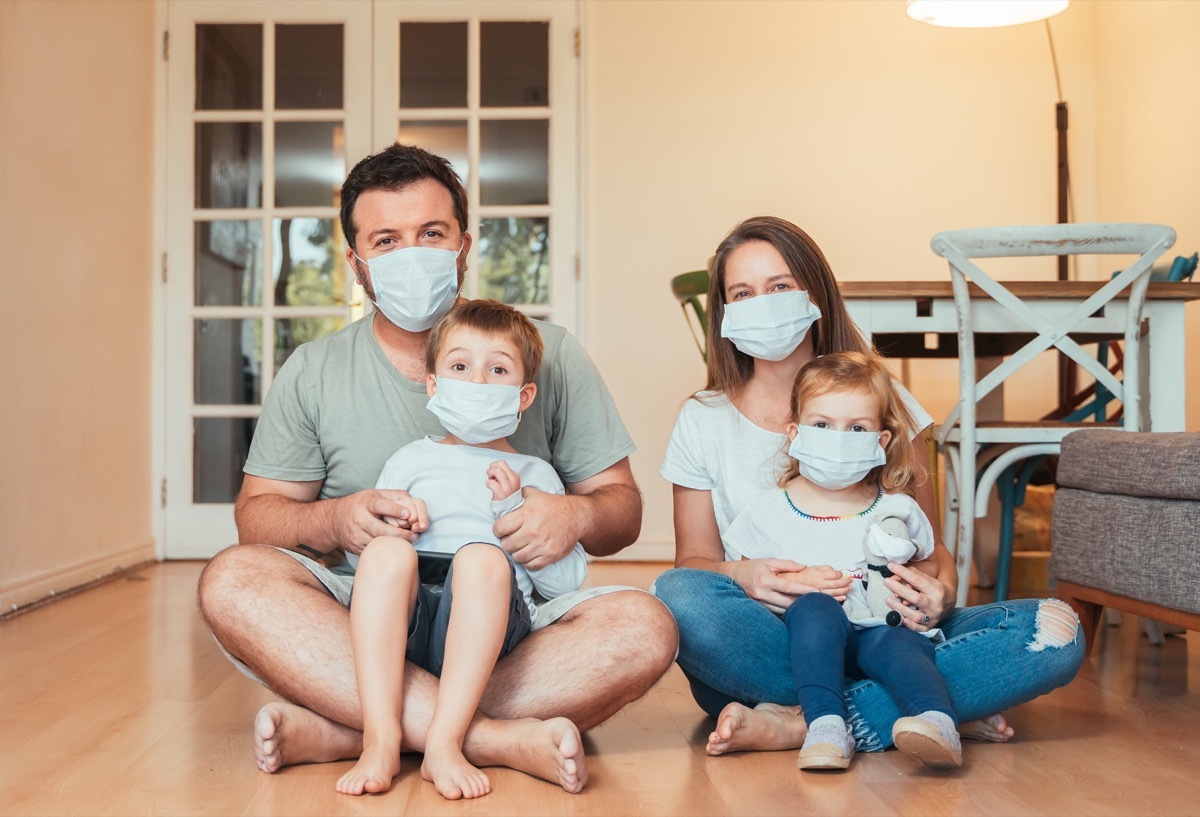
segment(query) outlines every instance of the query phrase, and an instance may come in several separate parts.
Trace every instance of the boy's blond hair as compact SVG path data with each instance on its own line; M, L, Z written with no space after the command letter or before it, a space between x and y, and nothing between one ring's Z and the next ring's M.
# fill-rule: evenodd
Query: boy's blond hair
M892 432L885 449L886 462L870 471L862 481L868 485L881 488L887 492L914 495L917 484L916 462L911 442L915 431L915 420L899 395L891 374L881 357L853 351L831 353L814 359L800 369L793 384L790 405L790 419L797 423L806 400L834 391L851 391L866 390L876 398L881 410L882 429ZM787 466L780 481L782 487L799 473L796 459L787 456Z
M524 371L523 378L525 383L533 382L539 372L543 354L543 343L541 335L529 317L509 305L494 300L478 299L459 302L445 315L440 318L431 330L426 351L426 365L429 372L435 372L437 358L442 348L446 336L451 330L462 327L472 329L488 335L500 335L512 341L518 351Z

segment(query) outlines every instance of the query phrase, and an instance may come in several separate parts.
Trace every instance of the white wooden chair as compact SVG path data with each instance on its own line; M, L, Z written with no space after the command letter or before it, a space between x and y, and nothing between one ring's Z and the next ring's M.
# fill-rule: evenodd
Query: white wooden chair
M978 403L1041 353L1056 347L1105 387L1123 404L1122 427L1128 430L1144 430L1140 402L1142 377L1140 341L1142 308L1153 262L1175 242L1175 231L1166 226L1145 224L1065 224L1059 225L978 228L937 233L932 240L933 251L949 262L958 320L960 375L960 401L935 433L947 460L947 499L944 534L947 544L953 543L959 577L958 604L965 604L969 587L975 519L986 515L987 499L999 474L1012 463L1031 456L1059 454L1062 437L1080 427L1096 427L1096 422L1078 423L1026 421L979 422ZM1137 255L1136 259L1079 305L1064 312L1063 302L1035 299L1023 301L978 266L973 259L1025 256L1060 256L1064 255ZM975 334L989 331L976 320L980 299L971 299L972 285L1004 309L1005 318L1025 325L1034 338L981 377L976 372ZM1119 380L1072 338L1072 333L1112 331L1112 321L1096 318L1113 299L1128 291L1124 312L1124 378ZM987 446L987 452L980 456L980 446Z

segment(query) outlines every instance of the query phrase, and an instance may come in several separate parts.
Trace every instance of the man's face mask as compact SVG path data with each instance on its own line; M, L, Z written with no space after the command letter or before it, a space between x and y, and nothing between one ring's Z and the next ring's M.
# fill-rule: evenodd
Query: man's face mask
M807 292L799 290L789 290L726 303L721 326L721 336L730 340L738 350L754 358L771 361L782 360L792 353L804 339L813 323L821 317L821 311L810 302Z
M812 426L798 426L796 435L789 444L788 453L798 461L800 474L813 483L829 490L839 490L860 482L874 468L886 463L886 455L881 440L881 432L840 431Z
M427 404L430 411L436 415L446 430L465 443L480 444L508 437L516 431L520 420L521 386L479 383L435 376L436 393Z
M457 251L428 247L408 247L392 251L366 261L355 254L356 258L368 267L376 306L390 322L410 332L422 332L427 330L453 306L458 294L458 258L463 246Z

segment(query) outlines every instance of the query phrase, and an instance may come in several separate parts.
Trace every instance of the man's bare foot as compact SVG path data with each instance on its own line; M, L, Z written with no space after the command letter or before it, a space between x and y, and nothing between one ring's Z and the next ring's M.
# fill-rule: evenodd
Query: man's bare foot
M287 702L273 702L265 705L257 713L254 724L254 749L256 764L265 773L274 773L284 766L312 762L328 762L358 757L363 749L361 733L325 718L311 711Z
M401 764L399 746L379 744L365 748L357 763L338 780L335 787L338 792L354 795L360 795L364 793L381 793L390 789L393 780L399 773Z
M1014 735L1014 730L1007 722L1003 714L996 714L985 718L960 725L958 730L960 735L964 738L1002 743L1010 740Z
M444 742L430 740L427 741L420 773L424 779L433 783L437 791L444 797L450 800L479 798L491 792L490 781L486 774L468 762L458 745L453 742Z
M761 703L750 709L739 703L730 703L723 709L718 718L716 730L710 734L706 747L706 753L711 756L718 756L728 752L748 750L764 750L768 751L796 749L802 746L807 732L807 727L799 706L786 706L770 703Z
M478 766L506 766L559 785L568 793L577 793L583 789L588 779L586 760L579 731L569 719L558 717L543 721L534 719L488 721L477 725L470 734L471 745L469 754Z

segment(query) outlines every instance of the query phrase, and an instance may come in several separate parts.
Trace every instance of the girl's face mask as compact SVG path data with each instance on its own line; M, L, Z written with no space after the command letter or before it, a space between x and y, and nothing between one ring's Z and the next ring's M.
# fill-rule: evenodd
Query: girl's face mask
M787 453L798 461L800 474L813 483L828 490L840 490L860 482L870 471L886 462L886 456L881 439L883 432L841 431L813 426L798 426Z
M792 353L804 339L813 323L821 317L821 311L810 301L806 290L789 290L726 303L721 326L721 336L730 340L738 350L754 358L771 361L782 360Z

